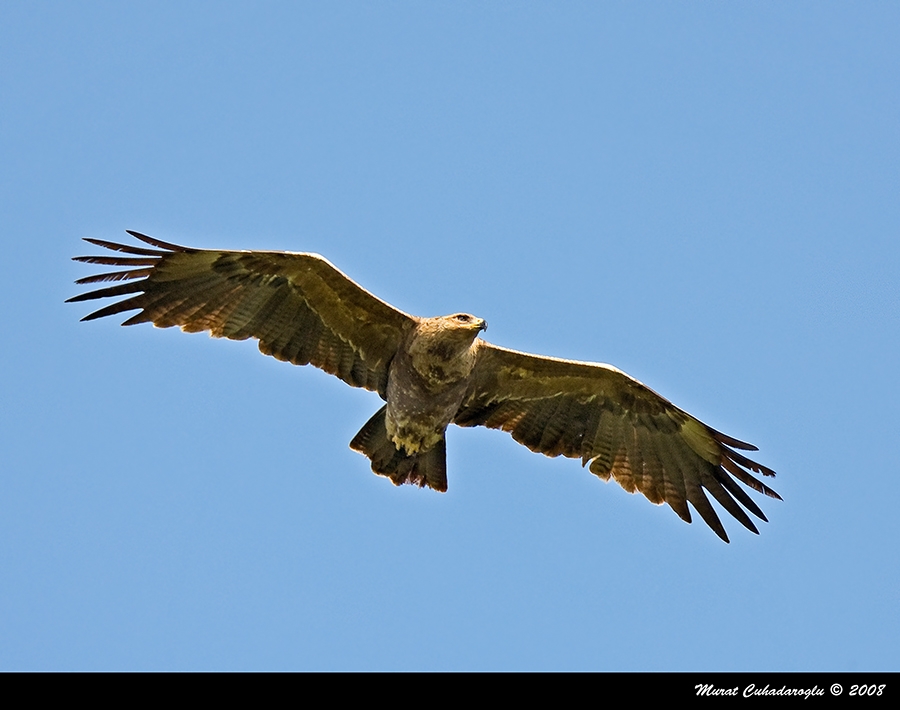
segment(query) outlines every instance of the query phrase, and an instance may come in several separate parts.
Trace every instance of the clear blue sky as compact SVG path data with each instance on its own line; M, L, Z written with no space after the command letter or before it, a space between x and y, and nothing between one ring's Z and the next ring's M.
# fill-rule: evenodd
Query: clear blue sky
M0 197L4 323L0 399L0 670L900 670L900 567L898 563L900 287L900 7L895 3L99 3L3 3L0 7ZM449 493L393 487L346 445L381 401L312 368L293 367L259 355L256 346L111 321L77 322L90 308L63 302L92 269L68 259L93 250L80 237L121 240L127 227L193 247L318 251L370 290L411 314L472 312L490 321L489 341L525 351L615 364L717 429L757 444L785 502L756 498L770 518L758 537L726 519L732 543L589 474L576 461L536 456L495 430L449 430Z

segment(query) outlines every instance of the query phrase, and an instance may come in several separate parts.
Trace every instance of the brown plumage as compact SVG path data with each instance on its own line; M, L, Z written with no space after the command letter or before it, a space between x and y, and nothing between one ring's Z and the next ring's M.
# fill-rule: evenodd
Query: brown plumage
M318 255L280 252L202 250L180 247L129 230L131 235L154 248L131 246L92 239L85 240L120 254L75 258L80 262L127 267L123 270L81 278L75 283L124 282L76 296L68 301L128 296L83 318L88 320L138 309L123 325L150 322L159 327L179 326L186 332L208 331L213 336L238 340L257 338L261 352L298 365L313 364L349 384L377 392L386 403L355 436L350 446L370 458L373 471L398 484L411 483L444 491L447 487L444 431L449 424L503 429L531 450L550 456L577 458L602 480L614 479L629 492L640 492L655 504L668 503L683 520L692 522L688 502L726 543L727 535L703 489L749 530L759 532L743 508L765 521L763 512L736 481L776 499L781 497L750 473L774 476L774 472L733 450L757 448L712 429L613 366L530 355L494 346L477 337L486 327L484 320L462 313L436 318L419 318L405 314L367 292Z

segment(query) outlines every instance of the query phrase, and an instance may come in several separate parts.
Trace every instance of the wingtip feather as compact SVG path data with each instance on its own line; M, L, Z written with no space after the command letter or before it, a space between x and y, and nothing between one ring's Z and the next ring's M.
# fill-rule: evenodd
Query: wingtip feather
M742 441L711 428L709 429L713 436L719 443L739 449L750 451L759 451L758 447L750 443Z
M188 248L177 245L157 239L133 230L124 230L131 236L139 240L162 249L179 252L190 251Z

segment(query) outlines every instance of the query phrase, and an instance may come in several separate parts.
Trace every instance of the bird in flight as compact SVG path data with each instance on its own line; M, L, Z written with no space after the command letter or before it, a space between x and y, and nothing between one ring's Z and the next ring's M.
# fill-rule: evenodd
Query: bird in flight
M77 295L66 302L127 296L84 317L86 321L137 309L122 325L148 323L237 340L258 339L260 352L297 365L313 364L348 384L374 391L386 402L353 438L349 447L369 457L373 471L399 485L406 483L447 491L445 431L449 424L500 428L534 452L577 459L600 479L617 481L627 492L639 492L655 504L667 503L685 522L692 522L688 502L720 538L728 543L727 534L703 489L751 532L759 532L745 510L766 522L765 514L738 483L779 500L778 494L752 475L775 476L774 471L737 452L757 448L712 429L615 367L523 353L489 344L478 336L488 327L484 320L464 312L430 319L408 315L372 295L317 254L261 251L221 251L180 247L130 230L129 234L150 247L84 239L117 254L75 257L75 261L126 268L79 279L76 283L124 282Z

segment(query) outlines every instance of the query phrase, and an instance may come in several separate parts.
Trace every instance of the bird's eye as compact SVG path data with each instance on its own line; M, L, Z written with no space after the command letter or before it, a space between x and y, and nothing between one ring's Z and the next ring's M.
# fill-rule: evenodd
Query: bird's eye
M464 322L468 322L471 318L467 315L460 314L456 316L455 316L457 320Z

